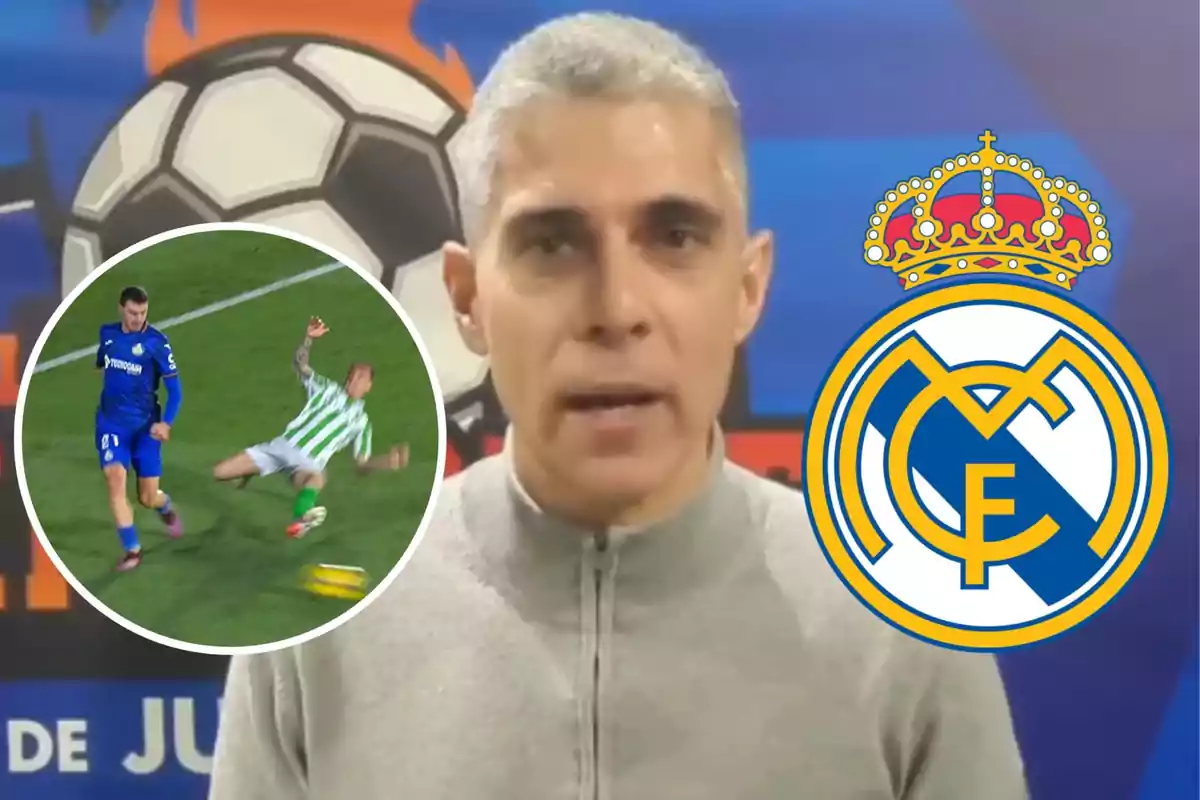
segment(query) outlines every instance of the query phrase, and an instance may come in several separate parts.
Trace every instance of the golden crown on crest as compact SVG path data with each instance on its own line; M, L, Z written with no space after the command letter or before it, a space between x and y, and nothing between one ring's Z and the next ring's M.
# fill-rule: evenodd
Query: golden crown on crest
M875 205L863 250L867 263L892 269L906 290L927 284L938 279L976 274L1014 274L1070 289L1083 269L1107 263L1111 257L1111 241L1098 202L1075 182L1048 175L1044 169L1018 155L992 149L997 137L987 130L979 138L983 148L947 159L923 178L917 176L896 185ZM978 178L972 189L960 188L964 174Z

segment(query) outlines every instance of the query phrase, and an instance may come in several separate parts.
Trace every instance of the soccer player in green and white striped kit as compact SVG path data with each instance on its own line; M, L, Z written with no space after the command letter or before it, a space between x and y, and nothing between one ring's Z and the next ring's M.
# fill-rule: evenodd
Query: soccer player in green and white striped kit
M325 481L325 467L331 457L351 445L360 473L401 469L408 464L409 448L407 444L398 445L382 456L372 457L372 429L363 398L371 389L374 371L368 363L351 364L344 384L339 384L316 373L308 363L313 341L327 334L329 329L319 317L309 320L304 341L295 353L294 367L307 394L306 405L277 438L255 445L215 465L214 478L219 481L240 480L242 488L254 476L284 472L289 474L298 492L287 534L295 539L301 537L325 521L326 509L316 503Z

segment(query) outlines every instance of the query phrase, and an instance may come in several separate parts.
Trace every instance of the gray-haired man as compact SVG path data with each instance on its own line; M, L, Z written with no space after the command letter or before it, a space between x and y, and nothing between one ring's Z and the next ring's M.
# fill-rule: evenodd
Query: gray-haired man
M705 799L1010 800L1026 793L1004 692L993 659L925 646L882 624L841 586L817 549L801 496L728 464L716 426L736 348L755 328L773 266L771 236L748 230L746 178L736 105L721 73L697 51L656 25L594 13L561 19L533 31L506 52L483 83L455 154L467 245L445 248L445 281L466 344L489 359L497 394L512 423L505 451L446 482L427 535L392 588L350 624L286 653L234 659L228 684L212 783L212 799L297 798Z

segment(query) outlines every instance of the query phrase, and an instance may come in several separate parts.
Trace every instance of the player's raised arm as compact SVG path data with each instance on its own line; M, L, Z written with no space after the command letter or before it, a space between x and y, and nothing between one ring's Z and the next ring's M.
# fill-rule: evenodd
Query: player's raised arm
M319 317L312 317L308 323L304 340L294 354L293 363L294 368L303 382L307 382L311 378L313 371L309 363L311 347L314 341L328 332L328 328Z

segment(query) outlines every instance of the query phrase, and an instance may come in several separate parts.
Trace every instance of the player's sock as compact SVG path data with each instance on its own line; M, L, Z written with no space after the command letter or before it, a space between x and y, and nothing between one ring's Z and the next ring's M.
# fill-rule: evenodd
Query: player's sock
M299 492L296 498L293 510L293 518L297 520L301 519L308 511L315 507L319 491L314 488L305 488Z
M126 552L132 552L140 550L140 545L137 532L134 525L127 526L118 528L118 532L122 545Z
M183 528L179 515L172 504L169 496L163 491L163 505L157 509L161 520L167 528L168 534L173 538L177 538L183 535Z

